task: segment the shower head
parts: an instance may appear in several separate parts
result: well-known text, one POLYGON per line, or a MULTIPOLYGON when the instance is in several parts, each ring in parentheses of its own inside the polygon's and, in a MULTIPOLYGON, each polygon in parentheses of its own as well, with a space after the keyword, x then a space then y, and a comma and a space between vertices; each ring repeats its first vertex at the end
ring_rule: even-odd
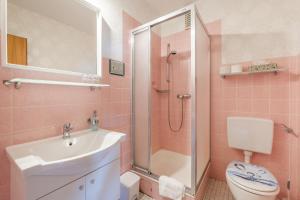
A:
POLYGON ((176 55, 177 53, 178 52, 174 50, 170 50, 171 48, 170 42, 169 44, 168 42, 167 49, 167 63, 169 63, 169 57, 172 55, 176 55))

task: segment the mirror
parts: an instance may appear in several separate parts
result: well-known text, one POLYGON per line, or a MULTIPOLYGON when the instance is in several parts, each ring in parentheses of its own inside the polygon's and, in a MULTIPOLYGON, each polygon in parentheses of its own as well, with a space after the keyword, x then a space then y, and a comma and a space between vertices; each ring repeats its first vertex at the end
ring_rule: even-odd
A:
POLYGON ((91 74, 96 76, 101 76, 101 16, 98 8, 84 0, 2 0, 1 11, 2 19, 2 30, 7 34, 1 34, 2 55, 3 66, 16 68, 76 75, 91 74))

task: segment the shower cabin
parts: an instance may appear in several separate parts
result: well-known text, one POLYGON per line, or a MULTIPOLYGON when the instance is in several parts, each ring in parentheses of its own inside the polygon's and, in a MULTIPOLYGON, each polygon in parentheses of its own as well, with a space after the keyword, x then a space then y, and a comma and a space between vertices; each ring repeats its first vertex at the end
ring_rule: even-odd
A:
POLYGON ((176 179, 185 185, 188 193, 194 195, 210 162, 210 39, 198 13, 196 5, 190 5, 138 27, 132 31, 132 124, 132 137, 133 169, 147 176, 157 179, 162 174, 176 179))

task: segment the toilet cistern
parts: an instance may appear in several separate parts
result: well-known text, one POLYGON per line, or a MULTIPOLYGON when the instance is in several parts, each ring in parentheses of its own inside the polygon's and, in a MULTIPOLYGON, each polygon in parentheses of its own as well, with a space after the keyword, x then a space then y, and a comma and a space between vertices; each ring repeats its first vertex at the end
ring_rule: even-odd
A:
POLYGON ((274 124, 272 120, 256 118, 246 117, 228 117, 227 122, 227 129, 228 143, 229 147, 242 150, 244 151, 244 159, 246 163, 250 163, 253 152, 268 154, 271 154, 273 141, 273 134, 274 124))

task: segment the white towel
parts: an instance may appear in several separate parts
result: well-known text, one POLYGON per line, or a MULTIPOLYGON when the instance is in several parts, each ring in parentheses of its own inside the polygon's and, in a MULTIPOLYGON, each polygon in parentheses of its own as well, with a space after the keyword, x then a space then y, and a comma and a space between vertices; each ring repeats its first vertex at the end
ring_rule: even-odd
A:
POLYGON ((159 179, 159 193, 161 196, 169 198, 173 200, 180 200, 184 197, 185 191, 185 185, 180 182, 173 178, 172 178, 165 176, 160 176, 159 179))

